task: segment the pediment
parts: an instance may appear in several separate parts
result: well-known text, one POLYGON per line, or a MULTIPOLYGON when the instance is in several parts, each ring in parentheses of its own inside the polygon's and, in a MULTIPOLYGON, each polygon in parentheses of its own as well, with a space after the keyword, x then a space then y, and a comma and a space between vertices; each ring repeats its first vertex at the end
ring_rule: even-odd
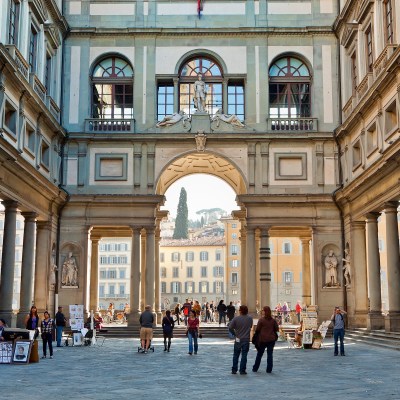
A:
POLYGON ((44 0, 29 0, 30 9, 38 20, 38 23, 43 24, 44 22, 48 20, 48 13, 44 0))
POLYGON ((356 22, 350 22, 352 23, 347 23, 345 24, 345 28, 342 35, 341 41, 341 45, 347 48, 353 43, 358 31, 358 23, 356 22))

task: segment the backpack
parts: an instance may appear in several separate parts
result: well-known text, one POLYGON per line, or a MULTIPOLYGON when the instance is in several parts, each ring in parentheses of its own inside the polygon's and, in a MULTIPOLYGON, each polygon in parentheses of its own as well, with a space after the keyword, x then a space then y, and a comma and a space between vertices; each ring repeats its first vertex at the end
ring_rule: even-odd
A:
POLYGON ((189 311, 188 307, 185 307, 183 311, 183 312, 186 317, 189 313, 189 311))

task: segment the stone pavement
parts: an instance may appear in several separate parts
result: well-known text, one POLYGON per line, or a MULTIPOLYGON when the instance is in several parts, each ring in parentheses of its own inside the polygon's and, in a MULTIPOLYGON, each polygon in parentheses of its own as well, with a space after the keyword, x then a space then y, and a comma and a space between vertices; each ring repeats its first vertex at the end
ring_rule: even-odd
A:
POLYGON ((107 339, 102 347, 73 347, 55 348, 54 359, 40 360, 40 363, 24 365, 0 365, 1 396, 10 400, 28 400, 64 398, 101 400, 106 399, 214 399, 290 399, 303 400, 335 398, 350 400, 357 399, 400 399, 399 371, 400 364, 398 352, 349 342, 345 345, 346 357, 333 357, 332 340, 325 341, 325 349, 317 350, 287 349, 286 343, 278 342, 274 351, 274 369, 272 374, 265 374, 266 362, 265 354, 258 373, 252 373, 251 368, 255 358, 255 351, 252 345, 248 356, 247 375, 231 375, 233 342, 222 339, 205 338, 199 341, 199 355, 187 355, 187 339, 173 339, 171 353, 164 353, 161 339, 154 339, 155 353, 141 354, 137 353, 138 339, 107 339))

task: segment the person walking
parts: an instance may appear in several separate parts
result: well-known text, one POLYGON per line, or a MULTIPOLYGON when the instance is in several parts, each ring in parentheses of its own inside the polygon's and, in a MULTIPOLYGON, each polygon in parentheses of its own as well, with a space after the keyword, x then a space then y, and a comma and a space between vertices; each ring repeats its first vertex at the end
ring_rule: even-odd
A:
POLYGON ((178 302, 174 309, 174 313, 176 317, 176 321, 179 326, 180 324, 180 305, 178 302))
POLYGON ((265 349, 267 349, 267 365, 266 372, 271 374, 273 367, 273 351, 275 343, 278 338, 279 327, 276 321, 272 316, 271 308, 268 305, 263 308, 263 317, 259 318, 255 333, 258 338, 256 343, 257 355, 252 370, 253 372, 257 372, 259 368, 265 349))
POLYGON ((338 340, 340 340, 340 355, 345 357, 344 344, 345 326, 343 314, 344 315, 348 313, 343 310, 341 310, 339 306, 335 307, 333 315, 331 316, 331 320, 333 325, 334 345, 334 356, 338 356, 338 340))
POLYGON ((43 345, 43 354, 42 359, 46 359, 46 354, 47 346, 48 344, 50 359, 54 358, 53 357, 53 348, 52 344, 53 336, 53 332, 55 328, 55 324, 54 320, 50 318, 50 315, 48 311, 44 311, 44 318, 41 323, 41 333, 43 345))
POLYGON ((219 303, 217 307, 217 309, 219 316, 219 327, 221 324, 223 318, 224 322, 224 323, 226 327, 226 314, 227 308, 225 304, 223 298, 219 303))
POLYGON ((64 311, 63 310, 62 306, 59 306, 55 317, 56 331, 56 335, 57 347, 62 347, 61 343, 62 339, 62 334, 63 330, 66 325, 66 321, 67 321, 62 311, 64 311))
POLYGON ((162 323, 164 342, 164 351, 170 352, 171 342, 171 338, 173 337, 174 321, 172 317, 171 316, 171 311, 167 309, 166 314, 163 318, 162 323), (168 340, 168 345, 167 342, 167 338, 168 340))
POLYGON ((229 321, 233 320, 236 311, 235 306, 234 307, 232 300, 229 305, 227 307, 227 316, 229 321))
POLYGON ((146 304, 145 310, 140 316, 139 320, 141 327, 140 332, 141 348, 141 352, 146 354, 150 346, 153 335, 153 331, 154 317, 151 311, 151 306, 146 304))
POLYGON ((241 356, 240 366, 239 371, 241 375, 247 374, 246 370, 247 362, 247 357, 249 350, 250 336, 250 332, 253 325, 253 321, 252 317, 248 315, 248 307, 245 305, 241 305, 239 308, 240 315, 235 317, 229 324, 229 329, 231 333, 235 335, 234 349, 233 358, 232 370, 232 374, 236 374, 238 370, 239 357, 241 356))
POLYGON ((189 299, 186 299, 186 300, 181 309, 182 313, 183 311, 185 326, 187 326, 187 321, 191 311, 192 307, 191 302, 190 304, 189 299))
POLYGON ((198 319, 195 311, 191 309, 190 314, 190 315, 187 321, 187 329, 186 333, 188 338, 189 344, 189 350, 188 355, 192 355, 194 350, 194 354, 197 354, 198 350, 198 338, 200 334, 199 325, 199 319, 198 319))

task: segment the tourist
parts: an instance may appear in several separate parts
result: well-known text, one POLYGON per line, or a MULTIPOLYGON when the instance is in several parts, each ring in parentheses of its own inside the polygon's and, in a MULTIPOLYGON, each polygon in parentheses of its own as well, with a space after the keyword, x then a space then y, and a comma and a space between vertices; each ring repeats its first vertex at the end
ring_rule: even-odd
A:
POLYGON ((188 355, 192 355, 194 350, 194 354, 197 354, 198 350, 198 338, 200 333, 199 330, 199 319, 198 319, 195 311, 191 309, 190 314, 190 315, 187 321, 187 329, 186 333, 188 338, 189 344, 189 350, 188 355))
POLYGON ((37 310, 36 306, 33 305, 30 310, 30 314, 26 316, 25 323, 26 329, 35 331, 34 338, 35 340, 39 335, 39 331, 40 321, 37 310))
POLYGON ((295 308, 295 312, 297 317, 297 322, 300 323, 300 319, 302 310, 302 305, 301 307, 300 301, 297 301, 295 308))
POLYGON ((141 327, 140 331, 141 349, 140 351, 143 353, 147 353, 149 349, 153 335, 153 331, 154 317, 151 311, 151 306, 146 304, 145 311, 141 313, 139 320, 141 327))
POLYGON ((175 305, 174 313, 176 317, 176 321, 179 326, 180 324, 180 305, 178 302, 176 306, 175 305))
POLYGON ((52 344, 53 336, 53 332, 55 328, 55 324, 54 320, 50 318, 50 315, 48 311, 44 311, 44 318, 42 322, 41 323, 41 333, 43 345, 43 354, 42 359, 46 359, 46 353, 47 343, 49 348, 50 358, 51 360, 53 357, 53 349, 52 344))
POLYGON ((56 335, 57 347, 62 347, 61 343, 63 330, 66 325, 67 320, 66 319, 62 311, 64 311, 63 310, 62 306, 59 306, 55 317, 56 329, 56 335))
POLYGON ((7 326, 7 325, 4 319, 0 319, 0 341, 4 341, 4 330, 7 326))
POLYGON ((196 315, 199 319, 200 321, 201 308, 200 304, 196 299, 194 302, 193 308, 192 306, 193 309, 196 313, 196 315))
POLYGON ((170 310, 167 310, 165 315, 162 320, 162 324, 164 341, 164 351, 170 352, 171 343, 171 339, 173 336, 174 323, 170 310), (167 338, 168 340, 168 345, 167 342, 167 338))
POLYGON ((189 303, 189 299, 186 299, 186 300, 181 309, 182 313, 183 311, 185 326, 187 326, 187 321, 190 314, 191 309, 192 307, 190 301, 189 303))
POLYGON ((219 305, 218 303, 217 309, 219 316, 219 327, 221 324, 223 318, 224 322, 224 323, 226 327, 226 314, 227 308, 225 304, 224 305, 224 300, 220 300, 219 305))
POLYGON ((301 347, 302 345, 303 327, 303 321, 301 321, 299 327, 295 329, 295 339, 294 339, 298 347, 301 347))
POLYGON ((233 320, 236 311, 235 306, 234 307, 232 300, 229 305, 227 307, 227 316, 229 321, 233 320))
POLYGON ((257 372, 259 368, 265 349, 267 349, 267 365, 266 372, 271 374, 273 367, 273 351, 275 343, 278 338, 279 327, 276 321, 272 316, 271 310, 269 306, 265 306, 263 309, 263 317, 259 318, 255 333, 258 337, 257 344, 257 354, 255 362, 252 368, 253 372, 257 372))
POLYGON ((229 324, 229 329, 231 333, 235 335, 234 350, 233 357, 232 374, 236 374, 238 370, 239 357, 241 356, 240 366, 239 371, 241 375, 247 374, 246 370, 247 362, 247 355, 249 351, 250 336, 250 332, 253 325, 253 321, 252 317, 248 315, 248 307, 245 305, 241 305, 239 309, 240 315, 235 317, 229 324))
POLYGON ((331 316, 331 320, 333 325, 334 345, 334 356, 338 356, 338 338, 340 341, 340 355, 345 357, 344 346, 345 324, 343 315, 348 314, 343 310, 341 310, 339 306, 335 307, 333 315, 331 316))

